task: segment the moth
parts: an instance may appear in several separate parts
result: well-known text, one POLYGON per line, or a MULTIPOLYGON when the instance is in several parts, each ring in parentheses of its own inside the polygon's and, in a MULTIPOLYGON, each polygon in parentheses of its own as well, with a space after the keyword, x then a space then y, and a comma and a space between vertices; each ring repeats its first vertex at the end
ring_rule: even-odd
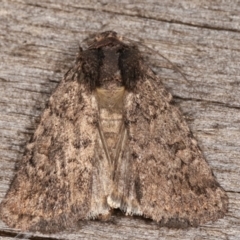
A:
POLYGON ((25 230, 47 232, 55 232, 76 225, 79 220, 98 219, 104 219, 110 217, 113 209, 119 209, 128 215, 139 215, 154 220, 162 226, 176 227, 195 226, 223 217, 227 210, 228 198, 225 192, 217 182, 198 145, 178 108, 171 103, 172 97, 165 89, 162 83, 145 63, 137 46, 124 42, 114 31, 100 33, 85 51, 80 51, 75 64, 67 73, 51 96, 47 106, 43 113, 39 124, 27 148, 9 189, 0 207, 0 216, 8 226, 25 230))

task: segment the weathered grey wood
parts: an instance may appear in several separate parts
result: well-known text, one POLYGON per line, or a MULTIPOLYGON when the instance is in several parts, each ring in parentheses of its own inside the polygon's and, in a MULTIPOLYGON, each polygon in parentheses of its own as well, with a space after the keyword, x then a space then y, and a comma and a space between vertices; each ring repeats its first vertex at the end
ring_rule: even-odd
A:
MULTIPOLYGON (((217 178, 220 183, 228 193, 230 200, 228 213, 224 219, 196 228, 191 228, 184 230, 177 230, 165 228, 158 228, 154 222, 128 217, 115 217, 114 222, 106 223, 91 221, 82 224, 80 228, 59 234, 51 235, 51 238, 72 239, 229 239, 239 239, 240 231, 240 106, 240 72, 239 68, 240 56, 240 5, 233 1, 205 1, 193 0, 171 1, 167 0, 161 1, 135 1, 127 0, 122 3, 113 0, 91 1, 70 0, 66 1, 49 0, 41 1, 2 0, 0 7, 0 143, 0 201, 4 196, 14 174, 13 170, 16 161, 21 159, 25 145, 36 127, 38 119, 51 93, 66 71, 72 65, 80 43, 90 34, 107 30, 114 30, 123 35, 153 49, 142 48, 148 58, 148 62, 162 79, 167 89, 173 93, 176 103, 184 113, 188 122, 217 178), (171 66, 155 52, 161 53, 179 67, 189 81, 184 80, 178 72, 171 70, 171 66)), ((17 231, 7 228, 1 221, 0 226, 0 233, 1 239, 11 239, 17 231)), ((46 235, 34 234, 45 239, 46 235)))

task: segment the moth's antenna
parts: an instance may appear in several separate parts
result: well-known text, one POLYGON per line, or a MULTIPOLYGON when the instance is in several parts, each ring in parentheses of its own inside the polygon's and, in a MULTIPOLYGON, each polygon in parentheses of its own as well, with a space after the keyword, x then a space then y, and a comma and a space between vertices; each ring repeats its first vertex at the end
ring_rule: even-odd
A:
POLYGON ((30 233, 26 233, 20 232, 13 238, 18 239, 28 239, 34 235, 30 233))
MULTIPOLYGON (((157 54, 167 61, 169 63, 172 65, 173 69, 180 73, 181 75, 188 84, 190 84, 190 83, 185 76, 178 67, 167 58, 163 55, 161 53, 157 52, 157 54)), ((133 42, 146 48, 152 52, 153 52, 153 49, 145 45, 140 42, 124 37, 124 39, 126 39, 131 42, 133 42)), ((154 53, 156 53, 155 51, 154 53)))

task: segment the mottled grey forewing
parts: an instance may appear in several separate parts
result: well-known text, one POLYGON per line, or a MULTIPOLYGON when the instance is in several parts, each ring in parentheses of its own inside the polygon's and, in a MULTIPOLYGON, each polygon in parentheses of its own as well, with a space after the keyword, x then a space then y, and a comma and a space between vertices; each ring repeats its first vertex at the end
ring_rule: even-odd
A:
POLYGON ((126 125, 127 136, 125 150, 120 159, 115 177, 116 190, 111 195, 110 200, 123 210, 130 214, 134 214, 143 215, 163 224, 174 227, 180 227, 190 225, 195 226, 202 223, 222 217, 227 210, 228 198, 226 194, 217 182, 209 166, 203 156, 182 115, 178 109, 170 103, 172 97, 164 88, 160 81, 156 81, 156 78, 150 69, 146 69, 143 78, 138 82, 134 91, 126 95, 124 105, 124 121, 126 125))
POLYGON ((90 209, 92 190, 92 183, 94 152, 97 134, 97 127, 95 123, 97 116, 97 105, 94 96, 87 91, 84 84, 78 84, 83 76, 77 76, 78 63, 67 75, 57 88, 51 97, 47 107, 44 111, 39 125, 31 141, 27 146, 23 159, 19 162, 20 166, 5 198, 1 204, 1 217, 9 226, 19 228, 23 230, 27 229, 45 231, 49 232, 62 230, 67 226, 73 226, 77 220, 86 218, 90 209))

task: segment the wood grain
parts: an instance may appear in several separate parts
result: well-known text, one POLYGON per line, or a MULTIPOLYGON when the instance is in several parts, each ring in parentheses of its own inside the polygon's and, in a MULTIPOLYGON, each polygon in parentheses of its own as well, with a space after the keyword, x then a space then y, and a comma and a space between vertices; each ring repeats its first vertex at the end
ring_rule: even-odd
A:
MULTIPOLYGON (((16 162, 21 160, 25 145, 30 138, 38 122, 40 116, 51 93, 73 62, 79 46, 91 34, 112 29, 127 38, 139 42, 147 62, 162 79, 167 89, 173 94, 176 104, 180 107, 201 147, 220 184, 227 192, 230 199, 229 211, 224 219, 195 228, 180 230, 160 228, 153 222, 138 218, 126 217, 115 217, 112 222, 104 222, 92 221, 81 223, 79 229, 72 229, 66 232, 49 236, 38 234, 23 235, 29 239, 185 239, 239 239, 240 231, 240 183, 239 179, 240 169, 240 70, 239 66, 240 58, 240 6, 237 2, 228 0, 207 1, 203 0, 161 1, 135 1, 127 0, 120 3, 113 0, 89 1, 70 0, 66 1, 48 0, 43 1, 17 0, 2 0, 0 12, 0 154, 0 201, 4 196, 14 175, 14 167, 16 162), (163 55, 176 65, 186 77, 187 81, 168 63, 159 54, 163 55)), ((19 232, 8 228, 0 221, 0 239, 11 239, 19 232)))

